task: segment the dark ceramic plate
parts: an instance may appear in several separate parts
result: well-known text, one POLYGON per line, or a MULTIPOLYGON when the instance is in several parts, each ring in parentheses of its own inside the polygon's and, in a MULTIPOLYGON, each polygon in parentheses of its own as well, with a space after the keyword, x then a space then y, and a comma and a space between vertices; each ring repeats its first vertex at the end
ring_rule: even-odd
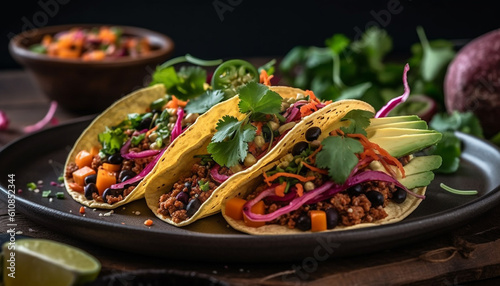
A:
POLYGON ((500 151, 485 141, 463 134, 457 134, 463 142, 463 153, 460 169, 452 175, 437 175, 427 191, 427 197, 415 212, 402 222, 389 225, 340 232, 318 233, 284 236, 252 236, 239 233, 228 226, 220 214, 204 219, 184 228, 176 228, 157 219, 147 207, 144 199, 116 209, 112 214, 105 210, 86 209, 85 217, 78 213, 80 206, 66 192, 64 200, 54 197, 42 198, 42 190, 51 190, 53 195, 64 188, 49 185, 63 173, 63 165, 70 148, 91 119, 87 117, 70 123, 41 131, 23 138, 7 146, 0 151, 0 186, 2 201, 7 199, 9 173, 15 175, 15 189, 22 189, 22 193, 17 193, 15 208, 34 221, 62 233, 103 246, 142 254, 200 261, 248 262, 261 261, 289 261, 309 258, 323 259, 327 256, 345 256, 382 250, 430 237, 450 230, 483 213, 500 203, 500 175, 500 151), (476 189, 480 193, 475 196, 462 196, 449 193, 439 187, 440 182, 461 189, 476 189), (39 193, 27 190, 26 183, 44 180, 39 193), (150 217, 155 224, 149 228, 142 223, 150 217))

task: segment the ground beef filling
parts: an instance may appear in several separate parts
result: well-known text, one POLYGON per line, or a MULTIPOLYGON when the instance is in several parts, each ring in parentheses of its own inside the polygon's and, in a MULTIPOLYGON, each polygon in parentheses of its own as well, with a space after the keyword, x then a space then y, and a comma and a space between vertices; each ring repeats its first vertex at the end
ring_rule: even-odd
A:
MULTIPOLYGON (((178 180, 173 186, 172 190, 160 196, 158 208, 157 212, 162 215, 171 218, 174 223, 179 223, 191 217, 199 208, 212 194, 219 184, 214 181, 209 174, 212 166, 211 164, 206 165, 194 164, 191 170, 191 174, 178 180), (180 193, 184 193, 186 195, 181 195, 180 193)), ((229 174, 230 171, 223 168, 222 167, 219 173, 224 173, 229 174)))
MULTIPOLYGON (((277 224, 291 228, 295 228, 298 218, 302 215, 307 214, 311 210, 326 210, 330 208, 335 208, 339 215, 339 225, 350 226, 362 223, 368 223, 383 219, 388 215, 384 208, 387 204, 396 188, 394 184, 381 181, 364 182, 362 185, 364 192, 375 191, 382 193, 384 197, 384 203, 382 206, 374 207, 367 197, 363 194, 351 196, 346 192, 337 193, 330 199, 316 203, 313 205, 302 205, 299 209, 283 215, 272 221, 267 222, 267 224, 277 224)), ((271 202, 264 199, 265 205, 265 210, 266 214, 271 213, 282 207, 289 203, 283 202, 271 202)), ((250 200, 254 198, 268 186, 264 185, 254 190, 256 191, 248 196, 246 200, 250 200)))

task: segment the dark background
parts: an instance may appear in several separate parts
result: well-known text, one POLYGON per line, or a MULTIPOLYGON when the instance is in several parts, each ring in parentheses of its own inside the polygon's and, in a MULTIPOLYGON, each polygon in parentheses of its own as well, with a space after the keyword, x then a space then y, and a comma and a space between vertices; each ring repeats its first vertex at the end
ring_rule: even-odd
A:
POLYGON ((418 25, 423 26, 429 39, 443 38, 455 40, 462 43, 489 31, 499 28, 498 11, 488 1, 411 1, 407 0, 361 1, 330 1, 324 0, 290 1, 232 0, 181 1, 72 0, 35 0, 31 1, 9 1, 2 6, 0 13, 1 28, 0 39, 0 69, 20 68, 10 56, 7 48, 9 39, 12 35, 28 29, 43 26, 63 24, 82 23, 118 24, 144 27, 164 33, 172 37, 176 44, 175 55, 191 54, 204 59, 264 56, 282 56, 296 45, 310 45, 323 46, 325 39, 336 33, 343 33, 350 38, 354 38, 369 25, 375 24, 387 30, 394 40, 394 53, 408 54, 411 44, 418 41, 415 29, 418 25), (395 14, 388 13, 388 5, 394 5, 399 12, 395 14), (219 14, 214 6, 219 6, 219 14))

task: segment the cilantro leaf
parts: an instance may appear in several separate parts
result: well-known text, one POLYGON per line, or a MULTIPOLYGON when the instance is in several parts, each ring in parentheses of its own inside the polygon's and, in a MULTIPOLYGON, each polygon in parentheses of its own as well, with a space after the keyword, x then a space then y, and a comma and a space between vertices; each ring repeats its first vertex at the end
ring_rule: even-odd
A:
POLYGON ((248 147, 248 143, 254 140, 255 135, 256 131, 254 127, 248 124, 249 125, 244 125, 239 128, 234 133, 234 137, 228 140, 220 142, 212 142, 208 145, 207 150, 212 156, 215 162, 222 166, 226 166, 231 167, 236 165, 239 161, 243 161, 247 155, 248 147))
POLYGON ((222 119, 218 121, 216 128, 217 131, 212 138, 211 142, 221 142, 228 138, 233 137, 234 133, 238 131, 242 124, 242 122, 238 121, 238 119, 234 117, 226 115, 222 119))
POLYGON ((435 115, 432 119, 429 124, 431 128, 436 130, 440 132, 451 131, 459 131, 473 135, 482 138, 484 137, 482 128, 480 123, 477 117, 471 112, 462 112, 454 111, 450 114, 444 113, 439 113, 435 115))
POLYGON ((455 136, 453 132, 448 131, 442 133, 443 135, 442 139, 436 145, 431 147, 426 153, 432 155, 437 155, 441 156, 442 160, 442 165, 434 172, 443 173, 453 173, 458 170, 460 164, 461 146, 461 142, 459 138, 455 136))
POLYGON ((267 86, 259 83, 254 82, 250 82, 238 89, 240 101, 239 104, 239 108, 241 113, 245 113, 252 112, 252 114, 258 113, 271 114, 280 113, 282 99, 279 94, 275 92, 270 90, 267 86))
POLYGON ((341 130, 345 133, 355 134, 360 134, 367 135, 365 128, 369 126, 370 122, 370 118, 373 118, 374 114, 371 112, 363 110, 350 110, 342 119, 341 121, 350 120, 350 125, 346 127, 341 127, 341 130))
POLYGON ((221 90, 206 90, 202 95, 197 98, 190 100, 185 107, 185 111, 189 113, 197 113, 201 114, 206 112, 213 106, 223 101, 224 99, 224 92, 221 90))
POLYGON ((100 152, 106 155, 111 155, 117 153, 121 148, 127 137, 123 132, 122 129, 118 128, 114 129, 106 128, 106 130, 98 135, 98 140, 103 146, 100 152))
POLYGON ((175 71, 174 67, 170 66, 171 67, 163 68, 157 67, 156 71, 153 74, 151 84, 152 85, 160 83, 164 85, 168 93, 173 95, 182 100, 186 100, 198 96, 204 92, 204 86, 207 76, 206 70, 197 66, 182 66, 178 72, 175 71))
POLYGON ((152 80, 149 85, 153 85, 161 83, 165 86, 166 90, 168 90, 180 83, 180 81, 179 77, 178 77, 174 67, 163 68, 157 67, 156 71, 154 72, 152 76, 152 80))
POLYGON ((187 66, 189 67, 182 66, 177 74, 179 81, 176 85, 169 89, 167 89, 167 92, 172 94, 182 100, 186 100, 201 95, 204 91, 204 85, 206 81, 207 75, 206 70, 200 67, 196 66, 187 66))
POLYGON ((347 179, 351 172, 358 162, 358 159, 355 154, 358 153, 363 152, 364 149, 361 143, 357 140, 352 138, 337 136, 332 136, 324 139, 322 143, 323 147, 321 151, 317 154, 316 163, 319 168, 328 168, 328 174, 337 184, 343 184, 347 179))

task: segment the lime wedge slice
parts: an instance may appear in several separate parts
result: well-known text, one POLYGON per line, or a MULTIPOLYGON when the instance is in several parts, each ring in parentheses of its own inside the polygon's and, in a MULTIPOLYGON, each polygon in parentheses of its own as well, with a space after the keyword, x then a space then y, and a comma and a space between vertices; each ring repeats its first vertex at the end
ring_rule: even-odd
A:
POLYGON ((43 239, 30 238, 17 240, 14 244, 5 243, 2 247, 3 277, 4 286, 30 285, 35 286, 42 285, 61 286, 80 285, 87 282, 93 281, 99 274, 101 267, 100 262, 93 256, 82 250, 66 244, 43 239))

